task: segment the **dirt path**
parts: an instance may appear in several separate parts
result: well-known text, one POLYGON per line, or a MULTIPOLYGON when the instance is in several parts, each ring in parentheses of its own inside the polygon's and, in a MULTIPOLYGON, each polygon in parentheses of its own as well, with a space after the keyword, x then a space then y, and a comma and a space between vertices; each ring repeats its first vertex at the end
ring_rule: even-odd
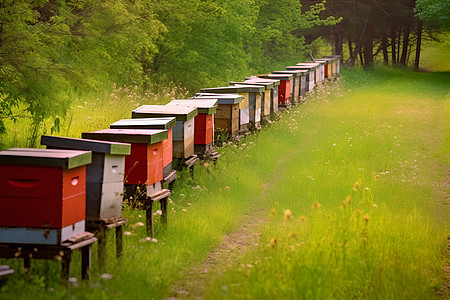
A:
POLYGON ((181 272, 181 278, 185 278, 183 281, 179 281, 169 289, 169 297, 165 300, 190 299, 203 299, 205 288, 208 282, 224 272, 231 265, 246 253, 247 249, 258 245, 259 237, 259 229, 268 219, 269 213, 262 208, 254 206, 250 212, 244 215, 237 229, 231 233, 225 236, 223 240, 214 250, 209 253, 207 258, 200 264, 190 269, 181 272))

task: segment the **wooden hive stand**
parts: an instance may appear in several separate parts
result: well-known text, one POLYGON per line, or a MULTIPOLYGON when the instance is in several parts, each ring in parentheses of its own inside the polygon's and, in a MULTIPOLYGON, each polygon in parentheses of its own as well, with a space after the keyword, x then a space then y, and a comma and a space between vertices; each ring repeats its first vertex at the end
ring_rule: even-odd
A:
POLYGON ((71 264, 73 252, 80 248, 82 257, 81 266, 81 273, 82 279, 90 279, 91 261, 91 245, 97 241, 93 234, 89 232, 85 232, 80 234, 73 236, 59 245, 26 244, 20 244, 0 243, 0 258, 20 258, 24 259, 24 269, 31 269, 31 259, 53 259, 61 261, 62 265, 62 278, 68 281, 71 271, 71 264))
POLYGON ((160 202, 161 206, 162 215, 161 216, 161 223, 165 226, 167 226, 167 206, 168 198, 171 194, 170 190, 164 189, 151 195, 147 195, 146 199, 141 199, 144 205, 144 208, 146 212, 146 225, 147 233, 150 237, 154 237, 153 214, 153 202, 160 202))
POLYGON ((123 227, 129 220, 121 216, 120 216, 118 217, 112 218, 104 220, 92 221, 87 221, 86 225, 86 229, 94 233, 98 240, 98 257, 99 269, 103 270, 107 256, 107 250, 106 246, 107 242, 107 229, 115 229, 116 258, 120 258, 122 254, 123 250, 123 227))

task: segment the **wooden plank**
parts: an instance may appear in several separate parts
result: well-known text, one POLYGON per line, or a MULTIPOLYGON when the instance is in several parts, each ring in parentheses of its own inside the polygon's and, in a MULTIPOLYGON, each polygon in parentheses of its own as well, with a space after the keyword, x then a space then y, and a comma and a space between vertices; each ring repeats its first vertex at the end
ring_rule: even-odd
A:
POLYGON ((149 196, 148 197, 149 200, 155 202, 170 196, 171 194, 170 190, 166 189, 164 189, 156 193, 149 196))
POLYGON ((192 99, 217 99, 219 105, 221 104, 228 105, 237 104, 241 102, 243 100, 241 95, 234 93, 221 94, 215 93, 197 93, 195 97, 192 99))
POLYGON ((161 117, 176 117, 176 121, 184 121, 189 120, 195 117, 198 113, 197 108, 193 107, 178 106, 156 105, 144 105, 132 111, 132 118, 138 118, 161 117))
POLYGON ((95 235, 93 233, 87 232, 84 232, 74 235, 67 239, 68 242, 73 243, 77 243, 91 238, 95 235))
POLYGON ((218 100, 216 99, 205 99, 201 100, 197 99, 185 99, 183 100, 173 100, 167 104, 166 105, 186 106, 191 107, 195 107, 198 109, 198 113, 207 114, 212 114, 216 112, 216 108, 218 105, 218 100))
POLYGON ((88 139, 94 139, 114 141, 124 142, 131 143, 145 143, 152 144, 157 143, 163 140, 168 138, 168 130, 144 129, 105 129, 101 130, 92 132, 86 132, 82 133, 82 137, 88 139))
POLYGON ((63 149, 82 150, 89 151, 112 154, 116 154, 129 155, 131 147, 130 144, 107 141, 97 140, 93 140, 53 136, 41 135, 41 145, 45 145, 52 149, 63 149))
POLYGON ((172 171, 168 174, 168 175, 164 177, 163 182, 166 183, 170 183, 174 181, 177 177, 177 174, 175 170, 174 170, 172 171))
POLYGON ((194 153, 194 136, 192 136, 182 141, 174 141, 173 144, 173 156, 175 157, 186 158, 193 155, 194 153))
POLYGON ((215 116, 215 119, 224 119, 235 118, 239 116, 239 106, 238 104, 232 105, 226 105, 220 104, 217 109, 215 116))
POLYGON ((286 74, 261 74, 263 75, 258 75, 259 77, 264 78, 272 79, 283 80, 291 80, 293 76, 294 75, 286 74))
POLYGON ((236 93, 240 94, 241 93, 258 92, 262 92, 265 88, 261 86, 247 85, 242 84, 242 85, 229 86, 225 87, 207 88, 201 89, 201 92, 223 93, 236 93))
POLYGON ((280 84, 280 80, 276 79, 260 78, 262 77, 254 76, 244 78, 246 79, 245 82, 252 82, 257 84, 258 83, 269 83, 273 84, 274 87, 278 86, 280 84))
POLYGON ((11 148, 11 149, 0 151, 0 164, 17 165, 53 166, 71 169, 86 165, 92 162, 92 152, 90 151, 69 150, 53 149, 16 148, 11 148))
POLYGON ((165 129, 169 130, 171 128, 175 126, 176 117, 162 117, 160 118, 149 118, 127 119, 123 119, 113 123, 109 125, 111 129, 165 129))

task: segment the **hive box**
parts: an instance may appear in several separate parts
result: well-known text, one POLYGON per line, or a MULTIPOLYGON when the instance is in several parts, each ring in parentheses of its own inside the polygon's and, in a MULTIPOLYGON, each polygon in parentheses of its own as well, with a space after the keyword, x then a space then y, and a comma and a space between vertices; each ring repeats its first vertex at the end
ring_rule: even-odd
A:
POLYGON ((92 163, 86 166, 86 221, 97 221, 120 217, 122 210, 123 188, 124 188, 125 156, 130 154, 131 144, 120 143, 105 141, 81 139, 43 135, 41 138, 41 144, 47 146, 47 149, 59 149, 82 150, 92 151, 92 163))
POLYGON ((239 105, 243 100, 242 96, 238 94, 225 94, 203 93, 197 93, 193 99, 209 99, 218 100, 218 106, 216 109, 216 113, 214 117, 214 127, 222 130, 231 134, 232 138, 239 134, 239 113, 240 115, 239 105))
POLYGON ((234 82, 230 83, 230 87, 235 87, 239 93, 245 98, 248 94, 249 104, 249 118, 251 129, 259 129, 261 128, 260 124, 261 120, 263 100, 265 90, 266 90, 265 86, 261 85, 251 84, 246 84, 242 82, 234 82))
POLYGON ((278 88, 278 106, 281 107, 290 107, 291 105, 291 82, 293 79, 293 75, 285 74, 266 74, 264 75, 259 75, 259 77, 263 78, 280 80, 280 84, 278 88))
POLYGON ((166 117, 164 118, 151 118, 129 119, 123 119, 116 122, 110 125, 110 129, 153 129, 168 130, 168 138, 162 141, 163 147, 163 176, 165 177, 169 175, 172 171, 173 149, 173 137, 172 130, 176 123, 176 117, 166 117))
MULTIPOLYGON (((280 84, 280 80, 274 79, 261 78, 257 76, 252 76, 250 77, 246 77, 245 83, 249 83, 250 82, 256 84, 260 83, 262 84, 266 84, 268 83, 273 84, 273 88, 271 89, 270 96, 270 113, 274 113, 278 112, 278 89, 280 84)), ((266 114, 266 118, 268 118, 266 114)))
POLYGON ((324 58, 328 58, 332 59, 333 71, 332 73, 334 77, 340 74, 340 62, 341 56, 339 55, 331 55, 327 56, 324 56, 324 58))
POLYGON ((90 151, 59 150, 15 148, 0 152, 0 243, 7 243, 46 244, 53 245, 59 244, 71 237, 85 231, 86 189, 86 165, 91 163, 92 155, 90 151))
POLYGON ((186 99, 182 100, 173 100, 166 105, 185 106, 198 108, 198 114, 194 118, 194 152, 197 154, 204 154, 213 150, 214 148, 214 117, 218 104, 218 99, 186 99))
POLYGON ((305 63, 319 63, 320 65, 320 79, 321 83, 323 83, 325 79, 325 75, 328 63, 327 61, 323 60, 318 60, 314 59, 313 61, 308 61, 305 63))
POLYGON ((315 69, 315 77, 314 79, 316 84, 321 84, 322 82, 322 74, 324 71, 323 64, 319 63, 311 62, 313 63, 301 63, 295 64, 302 67, 314 67, 315 69))
POLYGON ((323 61, 325 63, 324 74, 325 72, 324 77, 327 79, 331 79, 333 76, 333 71, 332 67, 333 63, 333 59, 331 58, 323 58, 319 59, 314 59, 314 61, 318 61, 319 62, 323 61))
POLYGON ((194 155, 194 133, 195 127, 194 122, 194 118, 198 113, 197 108, 191 107, 170 106, 154 105, 144 105, 132 111, 132 119, 139 118, 164 117, 176 117, 176 124, 173 128, 172 138, 173 142, 173 157, 176 157, 184 159, 194 155))
POLYGON ((243 85, 241 84, 248 85, 262 86, 264 87, 264 91, 262 92, 261 111, 261 117, 267 119, 270 117, 271 98, 271 94, 272 90, 274 87, 274 83, 272 82, 261 82, 257 83, 252 81, 253 80, 246 80, 243 82, 230 82, 231 85, 243 85))
POLYGON ((315 69, 317 68, 310 66, 289 66, 285 68, 288 70, 300 70, 307 71, 306 78, 306 88, 305 90, 306 92, 311 91, 314 89, 315 83, 315 69))
POLYGON ((201 92, 208 93, 227 93, 238 94, 242 96, 243 98, 242 102, 239 103, 239 123, 241 132, 245 132, 252 128, 255 128, 255 124, 259 124, 260 120, 260 113, 258 117, 258 112, 255 112, 255 109, 259 109, 259 113, 260 112, 262 92, 264 89, 263 87, 245 86, 230 86, 226 87, 209 88, 201 89, 201 92), (251 105, 252 107, 252 113, 251 110, 251 105))
POLYGON ((167 130, 136 129, 105 129, 100 131, 82 133, 82 138, 89 139, 111 141, 131 144, 131 148, 130 155, 125 156, 125 174, 124 183, 130 185, 146 185, 146 190, 148 196, 162 189, 161 182, 163 178, 162 162, 163 156, 163 146, 162 141, 168 138, 168 134, 167 130))
POLYGON ((288 70, 284 71, 275 71, 272 73, 277 74, 289 74, 293 76, 293 78, 291 88, 291 98, 292 102, 296 103, 300 103, 302 98, 301 95, 302 82, 303 80, 306 84, 306 76, 304 76, 305 72, 306 71, 300 70, 288 70))

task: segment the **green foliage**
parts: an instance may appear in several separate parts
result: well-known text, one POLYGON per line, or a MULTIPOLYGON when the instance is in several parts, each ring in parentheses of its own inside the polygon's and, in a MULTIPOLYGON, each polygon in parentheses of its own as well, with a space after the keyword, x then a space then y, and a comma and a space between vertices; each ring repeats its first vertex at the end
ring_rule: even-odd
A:
POLYGON ((335 24, 340 21, 331 16, 322 20, 319 15, 324 9, 324 2, 313 5, 310 10, 302 13, 298 1, 290 0, 267 1, 263 0, 157 0, 119 0, 113 1, 91 0, 23 0, 13 1, 7 0, 0 3, 0 133, 6 132, 5 121, 32 118, 33 134, 27 145, 33 147, 45 120, 51 117, 53 125, 50 132, 59 131, 60 118, 64 118, 74 98, 108 92, 113 84, 120 87, 139 86, 142 91, 151 90, 157 94, 166 88, 173 89, 195 91, 203 87, 225 84, 231 80, 240 80, 246 75, 271 71, 274 67, 294 63, 309 52, 314 45, 306 46, 301 30, 313 26, 335 24))
POLYGON ((450 29, 450 2, 445 0, 416 0, 416 15, 425 23, 434 26, 440 27, 448 32, 450 29))

